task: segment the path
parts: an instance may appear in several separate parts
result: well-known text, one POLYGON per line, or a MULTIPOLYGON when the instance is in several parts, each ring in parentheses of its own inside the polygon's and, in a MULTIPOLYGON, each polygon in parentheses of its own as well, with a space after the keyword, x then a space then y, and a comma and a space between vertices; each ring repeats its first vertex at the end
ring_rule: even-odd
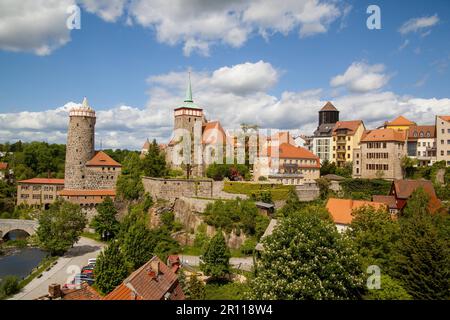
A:
POLYGON ((48 271, 43 271, 41 278, 34 278, 22 291, 9 299, 14 300, 33 300, 48 293, 48 288, 50 284, 57 283, 62 285, 72 280, 75 274, 81 272, 81 268, 86 265, 87 265, 88 259, 97 257, 101 250, 106 245, 104 244, 88 238, 81 237, 79 241, 63 256, 58 259, 56 264, 48 271))

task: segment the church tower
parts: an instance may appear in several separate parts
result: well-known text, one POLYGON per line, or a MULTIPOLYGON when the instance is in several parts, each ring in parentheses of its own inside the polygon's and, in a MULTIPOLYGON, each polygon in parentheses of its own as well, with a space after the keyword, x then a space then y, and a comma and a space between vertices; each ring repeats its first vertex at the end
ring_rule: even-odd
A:
POLYGON ((86 172, 85 166, 88 161, 92 159, 95 154, 95 129, 96 117, 95 112, 88 104, 86 97, 85 97, 81 106, 72 108, 69 114, 70 117, 67 138, 65 166, 65 180, 64 189, 69 190, 84 189, 85 187, 86 172))
POLYGON ((319 112, 319 126, 323 124, 334 124, 339 121, 339 112, 336 108, 332 103, 328 101, 325 105, 319 112))

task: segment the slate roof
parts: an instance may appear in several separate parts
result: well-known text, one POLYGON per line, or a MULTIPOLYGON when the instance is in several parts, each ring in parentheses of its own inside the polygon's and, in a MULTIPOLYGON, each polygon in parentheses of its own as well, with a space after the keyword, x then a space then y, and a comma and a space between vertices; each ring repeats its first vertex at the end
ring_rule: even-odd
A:
POLYGON ((329 101, 321 108, 320 112, 321 111, 338 111, 334 105, 329 101))

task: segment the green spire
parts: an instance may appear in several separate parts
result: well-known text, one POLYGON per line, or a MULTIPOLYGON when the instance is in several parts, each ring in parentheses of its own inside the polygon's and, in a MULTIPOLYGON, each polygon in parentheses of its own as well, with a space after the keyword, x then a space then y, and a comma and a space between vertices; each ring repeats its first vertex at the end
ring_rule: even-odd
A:
POLYGON ((186 92, 186 94, 184 102, 188 102, 193 103, 192 94, 191 83, 190 74, 190 70, 189 72, 189 79, 188 86, 186 92))

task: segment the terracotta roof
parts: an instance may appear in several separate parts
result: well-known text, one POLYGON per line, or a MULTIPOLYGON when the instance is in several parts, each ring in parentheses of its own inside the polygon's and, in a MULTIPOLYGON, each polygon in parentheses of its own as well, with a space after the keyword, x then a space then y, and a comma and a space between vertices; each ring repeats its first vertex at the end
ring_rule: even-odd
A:
POLYGON ((283 131, 273 134, 272 136, 267 139, 270 141, 274 141, 274 140, 279 142, 279 144, 286 143, 293 145, 295 144, 295 142, 292 136, 289 131, 283 131))
POLYGON ((102 151, 97 151, 92 159, 87 162, 86 161, 86 166, 105 166, 122 167, 120 166, 122 165, 113 159, 108 155, 102 151))
POLYGON ((399 116, 390 122, 386 122, 386 125, 391 126, 405 126, 416 125, 416 123, 409 120, 402 116, 399 116))
POLYGON ((387 129, 382 129, 368 130, 364 131, 363 136, 362 134, 361 142, 374 142, 391 141, 395 141, 404 142, 406 141, 407 133, 408 132, 404 131, 395 130, 391 128, 385 128, 387 129))
POLYGON ((148 139, 147 139, 144 144, 142 148, 143 149, 148 150, 150 146, 150 143, 148 139))
POLYGON ((387 195, 374 195, 371 199, 375 202, 380 202, 385 204, 391 209, 397 209, 397 206, 395 197, 391 195, 385 196, 387 195))
POLYGON ((321 109, 320 111, 338 111, 334 105, 330 102, 328 101, 321 109))
POLYGON ((440 116, 438 117, 445 121, 450 122, 450 116, 440 116))
POLYGON ((62 300, 101 300, 102 298, 93 288, 86 283, 82 283, 80 289, 74 289, 62 290, 63 294, 62 300))
POLYGON ((411 126, 409 127, 408 136, 408 140, 413 140, 421 138, 435 138, 436 136, 436 126, 434 125, 421 125, 419 126, 411 126))
POLYGON ((178 281, 177 275, 165 264, 156 256, 155 256, 124 280, 122 284, 117 287, 104 298, 104 300, 180 300, 184 300, 184 294, 178 281), (159 271, 154 268, 155 264, 158 264, 159 271))
POLYGON ((393 187, 395 190, 395 196, 399 199, 409 199, 411 195, 417 188, 422 187, 425 191, 430 197, 429 206, 430 211, 433 212, 442 207, 441 201, 437 198, 434 187, 431 181, 427 180, 410 180, 406 179, 404 180, 395 180, 393 183, 393 187))
POLYGON ((339 129, 346 129, 348 130, 347 135, 354 135, 361 124, 364 126, 363 121, 361 120, 353 120, 351 121, 340 121, 336 122, 335 126, 333 130, 333 135, 336 135, 336 131, 339 129))
POLYGON ((375 208, 375 209, 386 208, 386 204, 379 202, 375 202, 359 200, 345 199, 329 198, 327 202, 326 207, 330 213, 331 217, 336 224, 343 224, 345 225, 350 224, 353 219, 352 212, 354 210, 360 208, 364 206, 371 206, 375 208))
POLYGON ((212 122, 208 122, 203 126, 202 143, 205 144, 215 144, 220 143, 225 144, 227 140, 227 137, 225 132, 219 121, 210 121, 212 122))
POLYGON ((114 197, 116 195, 116 191, 111 189, 102 189, 96 190, 84 189, 72 190, 66 189, 62 189, 58 194, 58 195, 63 196, 110 196, 114 197))
POLYGON ((6 170, 8 166, 8 163, 2 162, 0 162, 0 170, 6 170))
POLYGON ((64 185, 64 179, 60 179, 44 178, 34 178, 30 179, 17 181, 18 183, 31 184, 55 184, 64 185))
MULTIPOLYGON (((279 158, 305 159, 315 159, 319 160, 319 157, 318 157, 308 150, 304 148, 300 147, 297 147, 287 143, 283 143, 278 147, 279 149, 279 158)), ((269 155, 275 155, 276 153, 276 147, 271 147, 268 151, 269 155)))

